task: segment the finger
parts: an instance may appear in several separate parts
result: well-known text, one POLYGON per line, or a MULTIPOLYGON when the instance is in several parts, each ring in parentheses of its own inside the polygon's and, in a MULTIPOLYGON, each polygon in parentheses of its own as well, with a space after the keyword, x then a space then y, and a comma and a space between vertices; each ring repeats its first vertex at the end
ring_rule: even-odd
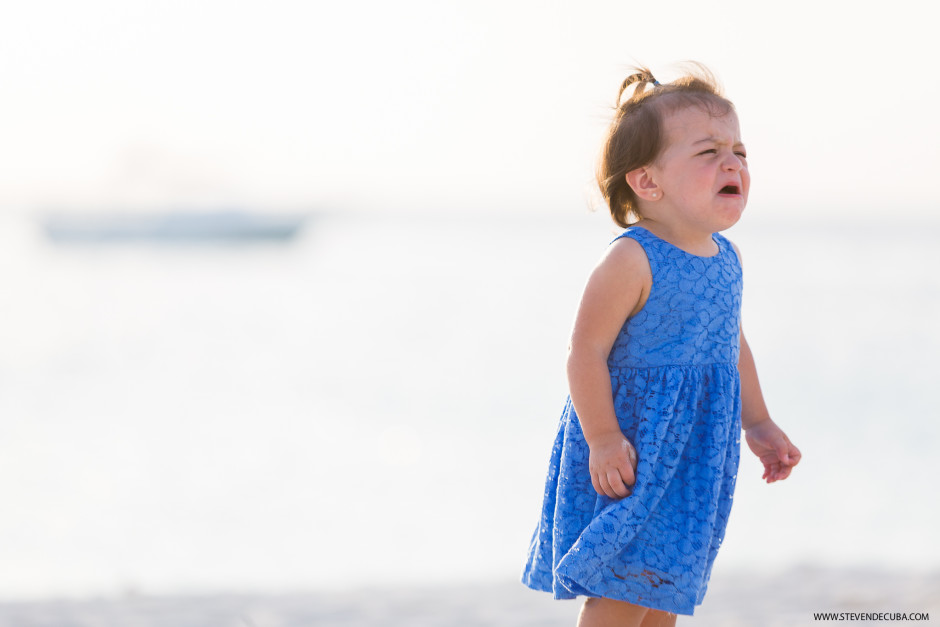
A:
POLYGON ((774 442, 774 449, 780 461, 785 465, 790 465, 790 460, 789 454, 790 452, 790 444, 785 437, 779 437, 774 442))
POLYGON ((592 484, 596 492, 600 495, 604 493, 602 488, 596 476, 592 474, 591 479, 592 484))
POLYGON ((635 483, 635 475, 636 461, 631 464, 621 463, 617 468, 619 475, 627 486, 633 486, 635 483))
POLYGON ((610 469, 607 473, 608 482, 617 497, 623 498, 629 495, 630 491, 626 486, 620 474, 617 469, 610 469))
POLYGON ((617 498, 616 494, 613 490, 610 485, 607 476, 602 473, 598 475, 598 481, 601 486, 603 494, 611 498, 617 498))
POLYGON ((638 455, 633 445, 628 442, 627 445, 627 452, 629 459, 632 471, 635 472, 637 467, 638 461, 638 455))
POLYGON ((760 461, 766 466, 774 464, 780 462, 780 457, 775 450, 769 450, 759 457, 760 461))
POLYGON ((775 476, 779 469, 779 464, 777 463, 767 464, 766 474, 766 479, 767 483, 773 483, 775 480, 775 476))
POLYGON ((801 453, 797 447, 790 442, 790 462, 789 466, 795 466, 800 461, 801 457, 801 453))

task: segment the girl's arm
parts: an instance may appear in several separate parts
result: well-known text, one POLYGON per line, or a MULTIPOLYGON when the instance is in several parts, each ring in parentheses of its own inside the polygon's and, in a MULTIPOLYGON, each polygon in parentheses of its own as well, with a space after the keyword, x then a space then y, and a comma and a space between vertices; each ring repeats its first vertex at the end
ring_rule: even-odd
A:
POLYGON ((741 381, 742 427, 745 432, 745 439, 752 452, 759 457, 764 466, 763 478, 769 483, 788 478, 793 467, 800 461, 801 454, 798 448, 792 444, 786 435, 774 422, 770 417, 761 392, 753 356, 747 343, 742 328, 740 336, 741 351, 738 367, 741 381))
POLYGON ((764 401, 756 370, 756 365, 751 351, 744 335, 743 326, 740 332, 740 354, 738 367, 741 381, 742 413, 742 429, 747 429, 765 420, 770 420, 769 412, 764 401))
MULTIPOLYGON (((744 334, 742 325, 740 332, 740 352, 738 368, 741 382, 742 427, 745 432, 745 439, 752 452, 759 457, 764 466, 763 478, 769 483, 787 478, 793 468, 800 460, 801 454, 798 448, 792 444, 786 435, 771 419, 763 397, 753 356, 744 334)), ((742 255, 736 245, 732 244, 740 261, 742 255)))
POLYGON ((613 243, 592 273, 587 283, 577 314, 570 342, 567 369, 570 395, 590 452, 589 469, 595 490, 612 498, 621 498, 630 495, 629 487, 635 482, 636 452, 622 432, 614 410, 610 377, 607 361, 614 342, 626 320, 641 309, 649 293, 652 279, 648 261, 642 247, 634 240, 623 238, 613 243))

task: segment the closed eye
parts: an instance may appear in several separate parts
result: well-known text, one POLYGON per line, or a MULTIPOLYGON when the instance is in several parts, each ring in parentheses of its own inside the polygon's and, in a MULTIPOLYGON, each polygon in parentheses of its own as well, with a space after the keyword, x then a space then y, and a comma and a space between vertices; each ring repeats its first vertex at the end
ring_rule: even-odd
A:
POLYGON ((712 148, 714 149, 708 149, 699 153, 698 154, 698 155, 711 154, 717 154, 717 149, 712 148))
POLYGON ((747 154, 745 152, 741 151, 742 152, 736 152, 735 154, 740 157, 744 159, 745 159, 747 158, 747 154))

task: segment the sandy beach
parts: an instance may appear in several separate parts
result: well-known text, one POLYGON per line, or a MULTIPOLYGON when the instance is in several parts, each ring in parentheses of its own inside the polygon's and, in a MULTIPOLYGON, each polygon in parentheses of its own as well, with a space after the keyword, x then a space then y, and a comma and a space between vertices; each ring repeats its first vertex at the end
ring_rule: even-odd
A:
MULTIPOLYGON (((232 594, 169 597, 134 595, 111 599, 42 601, 0 604, 0 627, 303 627, 314 625, 337 627, 373 627, 396 626, 423 627, 573 627, 581 602, 558 602, 511 581, 495 584, 469 584, 464 586, 362 589, 332 593, 232 594)), ((911 574, 805 568, 774 575, 741 572, 715 576, 704 604, 697 611, 695 617, 680 617, 677 624, 710 627, 760 626, 765 627, 804 625, 833 622, 844 625, 896 622, 929 623, 940 619, 940 571, 929 574, 911 574), (929 614, 929 620, 816 620, 813 612, 929 614)))

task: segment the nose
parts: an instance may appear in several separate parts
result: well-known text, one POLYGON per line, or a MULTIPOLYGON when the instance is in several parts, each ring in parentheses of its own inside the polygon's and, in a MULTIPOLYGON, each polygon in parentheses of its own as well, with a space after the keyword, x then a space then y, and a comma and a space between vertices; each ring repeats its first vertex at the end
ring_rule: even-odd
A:
POLYGON ((726 156, 722 165, 725 171, 736 172, 744 167, 743 159, 733 152, 729 152, 726 156))

